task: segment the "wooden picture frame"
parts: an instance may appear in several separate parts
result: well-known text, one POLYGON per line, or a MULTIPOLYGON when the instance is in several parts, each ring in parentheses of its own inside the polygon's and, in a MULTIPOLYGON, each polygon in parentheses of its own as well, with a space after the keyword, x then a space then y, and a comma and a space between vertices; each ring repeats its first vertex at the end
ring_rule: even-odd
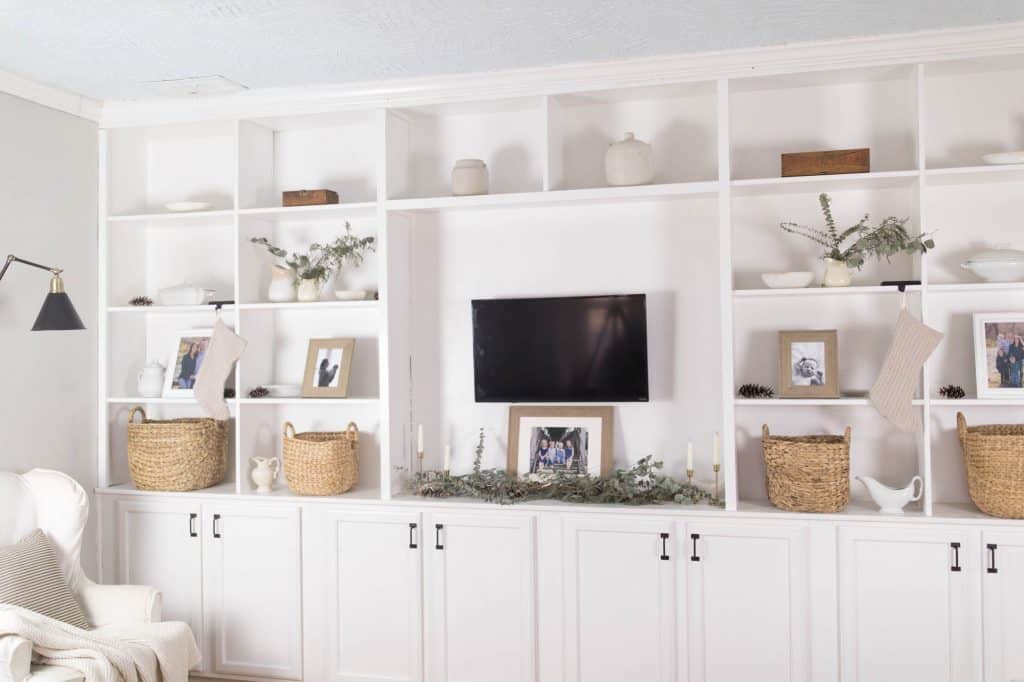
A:
POLYGON ((310 339, 307 354, 306 369, 304 375, 301 395, 305 398, 346 398, 355 342, 354 338, 323 338, 321 339, 310 339), (334 355, 340 353, 340 358, 334 355), (321 367, 325 362, 327 366, 321 367))
POLYGON ((1024 312, 1011 313, 974 313, 973 320, 976 387, 978 398, 993 399, 1018 399, 1024 397, 1024 351, 1018 343, 1024 343, 1024 312), (1003 362, 999 359, 1000 346, 1003 346, 1003 362))
POLYGON ((779 331, 779 398, 836 398, 840 397, 838 369, 838 335, 836 330, 814 330, 810 331, 779 331))
POLYGON ((604 478, 611 472, 613 460, 613 408, 609 406, 510 406, 509 411, 507 470, 511 475, 537 473, 542 469, 580 474, 587 473, 604 478), (568 444, 559 455, 557 448, 551 448, 554 452, 542 454, 550 465, 534 467, 540 458, 531 443, 523 439, 539 439, 548 432, 557 432, 551 438, 562 437, 568 444))

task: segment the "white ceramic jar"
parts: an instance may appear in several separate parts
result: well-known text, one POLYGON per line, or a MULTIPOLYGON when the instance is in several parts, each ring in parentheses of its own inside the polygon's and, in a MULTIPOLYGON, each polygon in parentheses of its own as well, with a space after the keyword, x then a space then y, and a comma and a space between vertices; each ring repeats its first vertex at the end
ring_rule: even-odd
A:
POLYGON ((636 139, 632 132, 626 132, 623 140, 613 143, 606 152, 605 159, 605 171, 607 184, 611 186, 626 186, 648 184, 654 179, 654 172, 651 146, 643 141, 636 139))
POLYGON ((137 375, 137 389, 140 396, 151 398, 162 396, 165 374, 165 368, 160 362, 152 361, 145 366, 137 375))
POLYGON ((452 171, 451 184, 452 194, 456 196, 481 195, 489 193, 489 181, 487 165, 481 159, 461 159, 456 161, 455 165, 452 171))
POLYGON ((321 291, 324 283, 321 280, 300 278, 297 290, 297 297, 300 302, 315 302, 320 300, 321 291))
POLYGON ((270 302, 290 302, 294 301, 296 297, 295 274, 290 268, 278 265, 270 265, 271 278, 268 290, 267 297, 270 302))

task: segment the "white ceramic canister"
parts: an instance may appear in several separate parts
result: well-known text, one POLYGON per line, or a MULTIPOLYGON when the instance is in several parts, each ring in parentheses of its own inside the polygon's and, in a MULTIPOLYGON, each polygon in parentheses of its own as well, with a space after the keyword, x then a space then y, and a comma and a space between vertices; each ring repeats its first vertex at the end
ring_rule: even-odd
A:
POLYGON ((269 302, 290 302, 294 301, 296 297, 295 274, 290 268, 278 265, 271 265, 270 268, 271 277, 267 295, 269 302))
POLYGON ((481 159, 461 159, 456 161, 452 171, 451 184, 452 194, 456 196, 482 195, 489 193, 489 181, 487 165, 481 159))
POLYGON ((606 152, 605 159, 605 171, 607 184, 611 186, 626 186, 647 184, 653 181, 654 173, 651 145, 635 138, 633 132, 626 132, 623 140, 613 143, 606 152))

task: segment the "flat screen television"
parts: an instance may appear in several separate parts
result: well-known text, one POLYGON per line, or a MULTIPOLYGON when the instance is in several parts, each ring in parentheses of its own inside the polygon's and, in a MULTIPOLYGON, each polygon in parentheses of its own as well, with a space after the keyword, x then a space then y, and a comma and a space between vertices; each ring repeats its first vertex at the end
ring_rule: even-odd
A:
POLYGON ((644 402, 649 401, 646 310, 646 296, 642 294, 581 297, 472 300, 475 395, 477 402, 644 402))

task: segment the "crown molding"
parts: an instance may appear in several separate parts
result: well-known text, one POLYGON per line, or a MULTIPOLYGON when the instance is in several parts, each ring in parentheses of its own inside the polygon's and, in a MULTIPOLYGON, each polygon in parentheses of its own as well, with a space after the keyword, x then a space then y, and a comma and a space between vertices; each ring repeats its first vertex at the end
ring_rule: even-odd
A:
POLYGON ((0 91, 56 110, 94 121, 99 121, 102 107, 101 102, 51 86, 39 83, 0 69, 0 91))
POLYGON ((103 102, 98 122, 104 128, 361 109, 425 105, 435 103, 540 96, 584 91, 722 79, 734 79, 862 67, 924 63, 1024 53, 1024 22, 1009 24, 792 44, 779 46, 612 61, 593 62, 495 72, 342 85, 254 90, 223 96, 103 102))

